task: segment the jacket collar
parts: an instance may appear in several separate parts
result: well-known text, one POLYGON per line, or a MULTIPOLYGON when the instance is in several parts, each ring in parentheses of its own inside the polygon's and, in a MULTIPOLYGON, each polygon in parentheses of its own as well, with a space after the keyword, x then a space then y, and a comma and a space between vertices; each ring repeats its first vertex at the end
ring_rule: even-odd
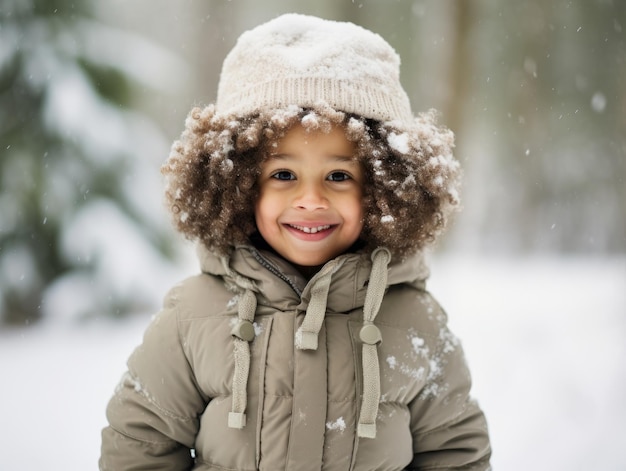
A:
MULTIPOLYGON (((310 299, 311 289, 324 271, 324 267, 308 281, 292 264, 273 252, 246 245, 235 248, 229 257, 221 257, 211 252, 200 244, 197 249, 201 270, 206 273, 222 277, 228 282, 241 287, 240 277, 250 281, 255 285, 260 304, 271 305, 280 308, 308 303, 310 299)), ((371 254, 359 253, 347 253, 327 263, 339 265, 332 276, 332 282, 329 288, 327 307, 330 312, 346 312, 363 306, 372 267, 371 254)), ((388 267, 387 286, 407 284, 423 289, 429 274, 422 252, 401 261, 393 260, 388 267)))

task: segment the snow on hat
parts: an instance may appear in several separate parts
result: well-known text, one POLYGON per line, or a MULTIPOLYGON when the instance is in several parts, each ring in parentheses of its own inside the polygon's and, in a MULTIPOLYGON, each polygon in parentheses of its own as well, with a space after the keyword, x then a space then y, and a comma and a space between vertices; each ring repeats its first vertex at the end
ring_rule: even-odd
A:
POLYGON ((352 23, 332 21, 298 14, 285 14, 242 34, 224 62, 219 83, 216 107, 217 113, 242 117, 259 113, 263 110, 277 109, 295 105, 305 108, 323 106, 377 120, 410 122, 413 118, 409 100, 399 81, 400 58, 394 50, 381 36, 352 23))

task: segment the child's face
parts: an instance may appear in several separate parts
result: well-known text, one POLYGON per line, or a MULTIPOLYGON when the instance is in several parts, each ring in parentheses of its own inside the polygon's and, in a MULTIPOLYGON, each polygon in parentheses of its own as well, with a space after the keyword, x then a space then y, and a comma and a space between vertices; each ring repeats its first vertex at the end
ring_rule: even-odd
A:
POLYGON ((293 127, 269 151, 269 155, 261 165, 260 194, 255 207, 256 224, 265 241, 284 258, 299 266, 318 266, 344 252, 359 238, 363 225, 362 191, 363 173, 360 165, 354 158, 355 145, 345 137, 342 127, 334 127, 330 133, 316 132, 306 132, 299 123, 293 127))

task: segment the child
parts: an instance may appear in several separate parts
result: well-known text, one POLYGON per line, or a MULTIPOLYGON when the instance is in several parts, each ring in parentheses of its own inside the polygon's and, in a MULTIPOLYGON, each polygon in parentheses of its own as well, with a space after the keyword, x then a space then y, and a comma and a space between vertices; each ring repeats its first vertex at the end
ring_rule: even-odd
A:
POLYGON ((175 287, 128 362, 128 369, 108 407, 100 464, 102 470, 168 469, 221 470, 312 470, 489 469, 490 447, 485 420, 477 404, 469 398, 470 378, 459 343, 446 327, 446 315, 425 289, 426 270, 419 253, 440 234, 450 211, 457 206, 458 164, 451 155, 452 133, 436 126, 431 113, 413 117, 407 97, 399 82, 399 57, 381 37, 356 25, 287 14, 243 34, 224 62, 215 106, 191 110, 184 132, 163 169, 168 181, 166 197, 179 231, 198 242, 202 273, 175 287))

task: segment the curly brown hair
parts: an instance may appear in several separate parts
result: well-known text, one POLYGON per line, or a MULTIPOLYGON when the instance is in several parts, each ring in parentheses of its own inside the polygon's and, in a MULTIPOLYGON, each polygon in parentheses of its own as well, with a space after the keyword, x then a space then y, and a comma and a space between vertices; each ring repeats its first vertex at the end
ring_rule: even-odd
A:
POLYGON ((453 134, 445 128, 437 126, 435 112, 421 113, 409 125, 398 122, 380 122, 348 114, 325 107, 303 109, 295 106, 266 112, 243 118, 218 114, 213 104, 203 108, 195 108, 190 112, 181 138, 173 144, 171 154, 161 169, 166 178, 166 202, 170 209, 176 228, 188 238, 202 242, 207 248, 221 255, 226 255, 237 245, 250 243, 250 236, 256 232, 254 213, 261 163, 266 154, 267 146, 282 136, 297 122, 307 130, 329 132, 333 126, 344 126, 347 138, 356 144, 356 158, 362 165, 365 173, 364 196, 364 226, 361 237, 365 250, 370 251, 377 247, 385 246, 397 257, 402 258, 434 242, 445 226, 450 214, 459 204, 460 165, 452 156, 453 134))

